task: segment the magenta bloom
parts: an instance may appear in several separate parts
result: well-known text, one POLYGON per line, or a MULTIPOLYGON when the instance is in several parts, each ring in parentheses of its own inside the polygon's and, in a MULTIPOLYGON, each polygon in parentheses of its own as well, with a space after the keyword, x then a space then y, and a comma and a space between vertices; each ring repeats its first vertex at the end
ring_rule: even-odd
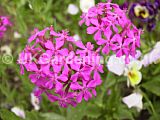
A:
POLYGON ((49 100, 52 102, 58 101, 59 105, 62 107, 67 108, 69 104, 70 105, 71 105, 75 107, 76 107, 77 103, 74 98, 76 97, 74 96, 76 96, 74 92, 69 92, 61 91, 61 90, 57 92, 58 96, 55 96, 51 94, 46 92, 47 95, 49 100))
POLYGON ((76 98, 78 103, 80 103, 80 101, 81 103, 83 96, 86 101, 88 101, 91 97, 92 99, 92 95, 90 91, 92 91, 93 95, 97 96, 96 95, 96 93, 95 88, 97 84, 96 85, 96 80, 90 80, 89 82, 85 81, 83 81, 83 86, 79 85, 79 83, 77 82, 73 82, 71 85, 71 89, 77 91, 75 90, 80 91, 77 96, 77 98, 76 98))
POLYGON ((61 107, 68 107, 68 105, 76 106, 76 104, 81 102, 83 98, 87 101, 92 98, 92 94, 96 96, 95 88, 102 83, 99 72, 103 74, 103 67, 100 63, 99 48, 94 52, 94 45, 89 42, 85 45, 80 41, 75 41, 73 37, 69 36, 68 31, 62 31, 58 33, 55 32, 52 26, 50 28, 48 27, 41 31, 35 29, 32 36, 28 40, 28 44, 22 52, 20 53, 18 61, 21 70, 21 74, 24 74, 25 69, 29 74, 29 78, 33 84, 37 87, 35 94, 39 98, 41 94, 45 93, 50 101, 53 102, 57 101, 61 107), (73 47, 74 45, 77 49, 77 50, 73 47), (76 87, 77 84, 77 89, 76 87))
POLYGON ((99 3, 98 5, 89 9, 88 13, 86 13, 81 16, 82 20, 81 19, 80 24, 81 26, 84 22, 87 27, 87 32, 88 34, 92 34, 94 35, 94 39, 97 43, 98 45, 102 46, 102 53, 108 55, 110 51, 113 51, 115 54, 116 52, 117 57, 126 56, 126 63, 130 62, 129 61, 129 57, 130 55, 134 57, 135 57, 136 52, 136 48, 140 47, 140 36, 142 32, 136 28, 126 16, 126 11, 120 9, 118 5, 117 4, 109 3, 99 3))
POLYGON ((7 26, 8 27, 12 25, 10 21, 9 22, 9 18, 4 16, 0 16, 0 38, 2 38, 3 37, 5 32, 7 30, 7 26))

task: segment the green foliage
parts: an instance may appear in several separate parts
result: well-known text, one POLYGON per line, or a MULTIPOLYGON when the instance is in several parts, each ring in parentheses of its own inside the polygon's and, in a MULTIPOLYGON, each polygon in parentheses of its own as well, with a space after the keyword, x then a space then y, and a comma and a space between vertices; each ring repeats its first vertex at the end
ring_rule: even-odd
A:
POLYGON ((65 117, 52 112, 53 113, 43 113, 40 115, 44 117, 42 118, 45 120, 65 120, 65 117))
POLYGON ((142 83, 142 87, 143 87, 147 90, 158 96, 160 96, 160 81, 159 77, 157 78, 156 78, 147 82, 143 84, 142 83))
POLYGON ((20 120, 22 119, 18 117, 13 113, 5 109, 1 109, 0 112, 0 118, 2 118, 2 120, 20 120))

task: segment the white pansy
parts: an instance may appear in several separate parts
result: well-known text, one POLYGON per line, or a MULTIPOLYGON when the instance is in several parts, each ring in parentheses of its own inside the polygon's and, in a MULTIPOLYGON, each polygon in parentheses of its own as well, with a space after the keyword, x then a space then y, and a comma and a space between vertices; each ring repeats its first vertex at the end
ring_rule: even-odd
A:
POLYGON ((87 13, 90 8, 94 6, 95 6, 95 0, 80 0, 80 10, 81 8, 82 12, 87 13))
POLYGON ((137 108, 138 112, 139 111, 143 109, 143 104, 142 100, 143 98, 142 94, 138 93, 132 93, 132 94, 123 98, 122 101, 129 107, 127 108, 132 108, 133 107, 137 108))
MULTIPOLYGON (((142 62, 138 60, 136 60, 136 58, 134 58, 130 56, 130 63, 128 64, 125 63, 125 56, 120 57, 116 57, 116 55, 112 55, 109 59, 107 65, 109 71, 115 74, 120 76, 123 75, 127 77, 127 84, 129 88, 130 85, 134 87, 134 86, 139 84, 140 83, 142 79, 142 75, 140 71, 140 70, 142 67, 142 62)), ((140 53, 137 52, 138 56, 137 54, 137 58, 140 56, 140 53)))
POLYGON ((76 33, 73 37, 75 41, 77 41, 81 40, 80 36, 77 34, 76 33))
POLYGON ((5 45, 1 47, 0 50, 2 53, 9 55, 11 55, 12 52, 11 49, 8 45, 5 45))
POLYGON ((154 48, 156 49, 160 49, 160 42, 157 42, 154 48))
POLYGON ((19 32, 14 32, 14 38, 18 39, 22 37, 21 34, 17 33, 19 32))
POLYGON ((15 116, 16 115, 24 119, 25 119, 25 114, 24 110, 20 109, 22 108, 17 107, 13 107, 12 109, 11 107, 11 110, 14 114, 15 112, 15 116))
POLYGON ((34 93, 31 93, 31 103, 33 106, 35 110, 40 110, 40 99, 35 96, 34 93))
POLYGON ((150 54, 150 63, 156 63, 160 58, 160 48, 158 49, 159 48, 155 48, 155 50, 154 48, 150 54))
POLYGON ((109 71, 114 73, 115 74, 120 76, 123 75, 125 68, 125 62, 124 57, 116 57, 116 55, 112 55, 109 59, 107 65, 109 71))
POLYGON ((124 75, 127 76, 127 84, 128 86, 132 85, 134 88, 134 86, 139 84, 141 82, 142 78, 142 73, 139 71, 142 67, 142 62, 138 60, 134 60, 132 61, 126 66, 124 75))
POLYGON ((127 68, 129 69, 133 69, 133 66, 136 70, 140 70, 142 67, 142 62, 138 60, 133 60, 132 62, 131 60, 129 64, 127 64, 127 68))
POLYGON ((72 4, 69 4, 68 7, 67 12, 72 15, 76 15, 79 11, 79 9, 76 5, 72 4))
POLYGON ((160 60, 160 42, 157 42, 152 51, 146 54, 145 55, 143 58, 142 62, 145 67, 149 65, 154 63, 158 63, 160 60))
POLYGON ((145 54, 142 60, 142 64, 146 67, 150 64, 151 64, 150 59, 150 54, 145 54))

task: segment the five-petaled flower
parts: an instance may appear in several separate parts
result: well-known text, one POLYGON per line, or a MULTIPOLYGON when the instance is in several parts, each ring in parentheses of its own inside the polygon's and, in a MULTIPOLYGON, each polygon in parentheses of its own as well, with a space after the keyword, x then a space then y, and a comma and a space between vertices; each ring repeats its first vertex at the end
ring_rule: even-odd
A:
POLYGON ((121 10, 117 4, 114 4, 109 2, 107 3, 100 3, 97 5, 89 9, 87 13, 83 13, 81 17, 83 19, 79 22, 81 26, 84 22, 87 27, 87 33, 90 34, 94 34, 94 39, 98 45, 103 46, 102 48, 102 52, 107 55, 108 55, 110 51, 112 51, 116 53, 117 57, 120 57, 124 55, 126 59, 125 58, 126 63, 129 63, 129 57, 130 55, 134 57, 135 57, 136 48, 140 47, 140 36, 142 32, 141 30, 137 29, 127 17, 126 15, 126 11, 125 10, 121 10))
POLYGON ((55 32, 52 26, 50 28, 48 27, 41 31, 35 29, 33 34, 28 40, 28 44, 25 49, 21 52, 18 60, 18 64, 20 64, 21 74, 24 74, 24 68, 29 73, 29 77, 32 83, 36 85, 37 89, 33 92, 38 99, 42 93, 46 94, 51 102, 57 101, 61 107, 68 107, 68 105, 76 106, 76 104, 81 102, 83 97, 87 101, 92 97, 92 93, 95 97, 96 95, 95 88, 102 83, 102 81, 99 72, 103 73, 103 67, 100 63, 99 49, 94 50, 94 45, 89 42, 85 45, 80 41, 76 41, 73 37, 69 36, 68 31, 63 30, 58 33, 55 32), (75 89, 75 88, 76 85, 83 86, 75 89), (74 44, 78 48, 76 49, 74 48, 74 44), (49 35, 46 34, 49 33, 49 35))

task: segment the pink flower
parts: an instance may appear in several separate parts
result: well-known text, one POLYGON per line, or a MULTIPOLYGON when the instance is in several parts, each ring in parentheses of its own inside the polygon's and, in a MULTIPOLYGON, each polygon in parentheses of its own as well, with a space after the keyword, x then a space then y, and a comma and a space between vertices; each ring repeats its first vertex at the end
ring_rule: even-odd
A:
POLYGON ((50 93, 46 93, 48 97, 48 99, 52 102, 58 101, 59 105, 62 107, 67 108, 69 104, 75 107, 77 104, 76 100, 74 99, 75 95, 73 92, 69 92, 67 93, 63 91, 59 91, 57 94, 59 95, 57 96, 55 96, 50 93))
POLYGON ((68 107, 68 105, 76 106, 81 100, 77 99, 78 94, 79 96, 79 91, 71 88, 72 84, 77 82, 88 89, 87 91, 83 91, 83 95, 79 97, 86 100, 90 99, 92 95, 88 94, 90 89, 95 96, 96 94, 95 88, 102 83, 99 72, 103 73, 103 66, 100 65, 99 52, 100 50, 98 49, 94 52, 94 45, 89 42, 85 45, 80 41, 76 41, 71 37, 67 31, 63 31, 58 33, 55 32, 52 26, 49 29, 48 27, 41 31, 35 28, 34 32, 30 38, 28 44, 23 51, 19 55, 18 63, 21 69, 21 74, 25 74, 24 73, 25 68, 29 74, 29 78, 31 81, 37 88, 35 91, 35 96, 40 97, 43 93, 47 95, 48 99, 52 102, 58 102, 61 107, 68 107), (74 43, 77 48, 77 50, 73 47, 74 43))
POLYGON ((4 35, 4 34, 8 27, 12 26, 11 22, 10 22, 8 17, 2 16, 0 16, 0 37, 1 39, 4 35))
POLYGON ((89 12, 84 14, 82 18, 81 24, 84 23, 88 23, 86 24, 87 28, 87 32, 88 34, 92 34, 94 35, 94 39, 98 45, 102 46, 102 53, 108 55, 110 51, 112 51, 116 53, 117 57, 124 55, 126 56, 126 63, 130 62, 129 61, 129 55, 135 57, 136 50, 139 46, 140 48, 140 36, 142 32, 136 28, 126 16, 126 11, 121 10, 117 4, 114 4, 109 2, 107 3, 100 3, 94 7, 91 8, 87 11, 89 12), (87 16, 87 20, 86 18, 87 16))
POLYGON ((63 55, 67 56, 68 54, 68 49, 66 48, 60 49, 64 43, 62 44, 61 45, 60 41, 56 41, 56 43, 54 46, 51 40, 50 42, 49 39, 45 44, 46 49, 51 50, 52 53, 56 55, 63 55))
POLYGON ((57 43, 60 47, 63 46, 66 41, 74 42, 72 41, 74 41, 73 37, 72 37, 68 35, 68 31, 66 31, 62 30, 62 32, 57 34, 58 38, 56 38, 57 42, 57 43))
POLYGON ((73 82, 71 85, 71 89, 73 90, 77 90, 81 91, 78 93, 77 98, 76 98, 78 103, 80 103, 80 101, 81 103, 83 96, 86 101, 88 101, 91 97, 92 99, 92 94, 90 93, 90 89, 95 96, 96 96, 96 92, 95 89, 96 85, 97 85, 95 80, 85 81, 83 79, 82 83, 83 81, 83 86, 79 85, 79 83, 77 82, 73 82))
POLYGON ((49 30, 49 28, 48 27, 41 31, 40 31, 36 28, 36 29, 34 29, 32 36, 28 39, 28 42, 30 43, 31 42, 36 39, 36 42, 39 42, 42 36, 44 36, 47 30, 49 30), (36 38, 37 38, 37 39, 36 38))
POLYGON ((97 19, 92 19, 91 22, 94 26, 88 27, 87 29, 87 33, 90 34, 91 34, 95 33, 94 38, 96 40, 100 39, 102 37, 102 33, 105 29, 104 28, 104 24, 103 23, 99 23, 97 19))
POLYGON ((71 80, 75 82, 75 80, 76 82, 79 77, 83 79, 84 80, 88 80, 90 75, 91 69, 91 67, 87 66, 83 66, 81 69, 81 64, 73 64, 75 63, 71 64, 71 68, 76 71, 75 74, 74 73, 71 77, 71 80))
POLYGON ((92 54, 92 51, 94 47, 92 43, 91 45, 91 42, 87 42, 86 46, 81 42, 83 41, 79 41, 75 42, 76 46, 82 49, 78 49, 76 52, 76 54, 79 54, 81 56, 86 56, 87 54, 90 55, 92 54))
POLYGON ((122 37, 118 34, 115 34, 111 40, 112 44, 112 48, 111 49, 116 52, 116 56, 119 57, 123 56, 124 55, 128 55, 129 54, 129 50, 128 46, 129 42, 127 41, 123 41, 122 37))
POLYGON ((104 45, 103 49, 102 50, 103 53, 105 54, 109 54, 111 45, 111 40, 112 30, 111 32, 110 28, 106 29, 106 32, 104 34, 104 36, 107 38, 105 39, 102 38, 97 41, 97 44, 100 45, 104 45))
POLYGON ((88 15, 89 14, 83 13, 80 17, 83 19, 80 21, 79 22, 80 27, 84 22, 85 24, 85 25, 89 26, 90 24, 90 19, 88 15))

